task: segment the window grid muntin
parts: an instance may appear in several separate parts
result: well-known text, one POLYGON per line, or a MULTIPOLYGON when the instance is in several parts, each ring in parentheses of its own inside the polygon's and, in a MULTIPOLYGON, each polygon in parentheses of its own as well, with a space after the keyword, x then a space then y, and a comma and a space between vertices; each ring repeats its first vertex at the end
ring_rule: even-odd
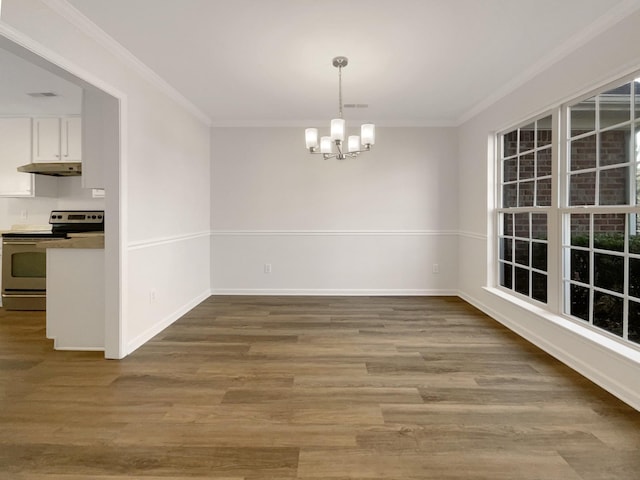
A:
POLYGON ((499 224, 498 249, 498 285, 512 293, 540 303, 547 302, 539 299, 534 290, 534 274, 543 275, 546 281, 546 291, 543 297, 547 300, 549 279, 548 268, 548 239, 534 238, 533 215, 544 216, 545 224, 545 230, 548 235, 548 215, 544 209, 519 209, 500 209, 498 224, 499 224), (545 245, 547 271, 534 266, 534 244, 545 245), (528 265, 519 262, 517 256, 517 249, 516 242, 526 243, 527 249, 528 265), (528 286, 527 293, 518 290, 517 281, 519 270, 527 272, 528 280, 528 286), (527 216, 527 236, 518 235, 516 216, 527 216), (510 272, 510 286, 503 282, 503 268, 508 268, 510 272), (502 246, 510 243, 510 260, 504 258, 502 246), (506 225, 510 225, 510 235, 506 231, 506 225), (509 223, 505 220, 510 217, 509 223))
MULTIPOLYGON (((513 128, 499 136, 500 168, 500 189, 498 201, 499 208, 509 208, 546 207, 551 206, 553 193, 551 189, 548 205, 540 205, 539 192, 539 185, 543 180, 553 181, 553 170, 547 175, 538 175, 540 152, 553 152, 553 143, 550 138, 547 143, 540 145, 540 131, 546 131, 537 126, 549 119, 549 130, 553 131, 553 123, 550 112, 518 127, 513 128), (523 178, 521 170, 522 163, 521 159, 529 155, 533 155, 533 167, 532 176, 523 178), (532 148, 521 150, 522 142, 522 131, 533 125, 533 133, 532 148), (515 205, 505 206, 505 186, 516 186, 515 205), (531 205, 524 205, 524 200, 521 194, 524 187, 531 183, 533 188, 531 205), (516 160, 516 168, 515 175, 509 175, 516 180, 505 180, 506 162, 516 160), (505 155, 505 145, 507 137, 511 137, 515 132, 515 154, 505 155)), ((510 147, 509 151, 514 150, 510 147)))
POLYGON ((563 313, 571 318, 577 319, 581 323, 586 323, 617 338, 633 343, 639 343, 628 339, 629 331, 629 316, 630 302, 640 303, 640 292, 637 296, 630 294, 630 259, 640 260, 640 253, 633 253, 629 252, 630 239, 632 232, 637 233, 632 227, 631 217, 639 213, 634 209, 627 207, 626 212, 612 212, 610 208, 606 213, 625 213, 625 220, 623 241, 623 251, 618 251, 595 247, 595 240, 598 233, 594 220, 597 215, 603 215, 599 208, 593 207, 591 212, 577 211, 567 208, 563 214, 564 231, 562 244, 564 264, 562 271, 565 300, 563 304, 563 313), (597 294, 603 294, 618 298, 622 301, 622 335, 607 330, 596 324, 597 319, 595 308, 595 298, 597 294), (597 254, 608 255, 622 259, 622 293, 596 284, 595 276, 597 268, 595 258, 597 254), (572 244, 570 228, 571 224, 570 218, 572 214, 589 215, 589 238, 588 247, 572 244), (576 280, 572 277, 570 254, 572 250, 587 252, 589 256, 588 269, 588 283, 576 280), (571 288, 572 284, 588 290, 588 318, 584 319, 571 313, 571 288))
POLYGON ((566 124, 564 129, 566 141, 564 151, 566 155, 565 163, 566 167, 566 174, 563 182, 564 186, 563 205, 570 206, 631 205, 636 203, 637 197, 640 193, 636 187, 636 195, 631 195, 635 186, 633 180, 638 171, 636 153, 638 148, 634 149, 635 130, 640 126, 640 122, 636 122, 635 107, 636 103, 635 84, 634 79, 629 79, 625 82, 610 86, 589 95, 582 99, 574 101, 566 106, 566 124), (628 101, 630 114, 628 119, 613 125, 608 125, 604 128, 600 128, 601 116, 601 102, 603 93, 631 84, 628 101), (625 167, 629 169, 626 175, 628 187, 625 203, 611 204, 601 204, 601 172, 625 167), (609 132, 621 130, 621 127, 627 127, 629 131, 629 140, 627 144, 626 162, 602 166, 601 157, 602 135, 609 132), (571 180, 573 176, 586 174, 595 172, 594 193, 593 204, 579 204, 571 205, 571 180), (595 151, 595 167, 572 170, 572 143, 582 140, 594 136, 596 140, 595 151), (572 136, 572 128, 573 108, 583 104, 594 98, 594 128, 572 136))

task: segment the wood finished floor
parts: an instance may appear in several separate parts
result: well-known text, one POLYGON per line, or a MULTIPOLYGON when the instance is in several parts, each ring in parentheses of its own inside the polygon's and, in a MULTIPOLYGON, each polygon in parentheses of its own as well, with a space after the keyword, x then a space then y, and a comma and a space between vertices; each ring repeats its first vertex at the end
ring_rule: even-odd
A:
POLYGON ((0 312, 0 479, 59 480, 100 479, 180 479, 257 480, 300 479, 569 480, 640 479, 640 414, 457 298, 345 297, 211 297, 123 361, 105 361, 99 353, 55 352, 45 337, 44 314, 35 312, 0 312))

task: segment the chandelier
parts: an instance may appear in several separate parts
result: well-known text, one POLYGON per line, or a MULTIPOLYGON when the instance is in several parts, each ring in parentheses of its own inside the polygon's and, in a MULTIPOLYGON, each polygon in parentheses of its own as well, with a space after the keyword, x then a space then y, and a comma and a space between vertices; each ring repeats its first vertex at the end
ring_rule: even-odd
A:
POLYGON ((330 136, 323 136, 318 140, 318 128, 307 128, 305 132, 306 148, 313 154, 322 154, 324 159, 336 158, 342 161, 348 157, 355 157, 365 151, 370 151, 375 142, 375 124, 365 124, 361 125, 361 136, 356 135, 348 136, 346 152, 344 148, 345 130, 345 121, 343 117, 342 86, 342 68, 346 67, 348 63, 348 58, 343 56, 334 57, 332 62, 333 66, 338 68, 339 90, 338 101, 339 99, 339 111, 338 118, 331 119, 330 130, 330 136), (336 150, 333 149, 334 144, 336 150))

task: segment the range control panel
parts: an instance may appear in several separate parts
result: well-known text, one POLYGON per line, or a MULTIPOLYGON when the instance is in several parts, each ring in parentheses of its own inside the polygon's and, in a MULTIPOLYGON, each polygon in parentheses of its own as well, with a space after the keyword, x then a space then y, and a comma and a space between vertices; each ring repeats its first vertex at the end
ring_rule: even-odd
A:
POLYGON ((49 223, 53 225, 83 224, 98 225, 104 225, 104 210, 100 211, 52 211, 50 216, 49 223))

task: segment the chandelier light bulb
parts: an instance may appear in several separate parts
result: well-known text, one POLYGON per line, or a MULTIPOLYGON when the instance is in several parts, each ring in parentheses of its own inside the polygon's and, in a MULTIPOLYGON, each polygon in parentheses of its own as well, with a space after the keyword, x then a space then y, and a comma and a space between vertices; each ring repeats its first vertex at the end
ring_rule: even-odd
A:
POLYGON ((323 136, 322 138, 321 136, 320 147, 320 153, 327 154, 331 154, 332 152, 332 141, 331 137, 327 136, 323 136))
POLYGON ((332 141, 340 141, 340 142, 344 141, 345 133, 345 120, 341 118, 331 120, 331 137, 332 141))
POLYGON ((361 145, 359 136, 349 136, 348 139, 348 152, 352 153, 355 152, 360 151, 361 145))
POLYGON ((361 127, 362 144, 366 146, 375 144, 375 124, 363 124, 361 127))
POLYGON ((310 149, 314 149, 318 147, 318 129, 316 128, 307 128, 305 131, 306 148, 312 150, 310 149))

